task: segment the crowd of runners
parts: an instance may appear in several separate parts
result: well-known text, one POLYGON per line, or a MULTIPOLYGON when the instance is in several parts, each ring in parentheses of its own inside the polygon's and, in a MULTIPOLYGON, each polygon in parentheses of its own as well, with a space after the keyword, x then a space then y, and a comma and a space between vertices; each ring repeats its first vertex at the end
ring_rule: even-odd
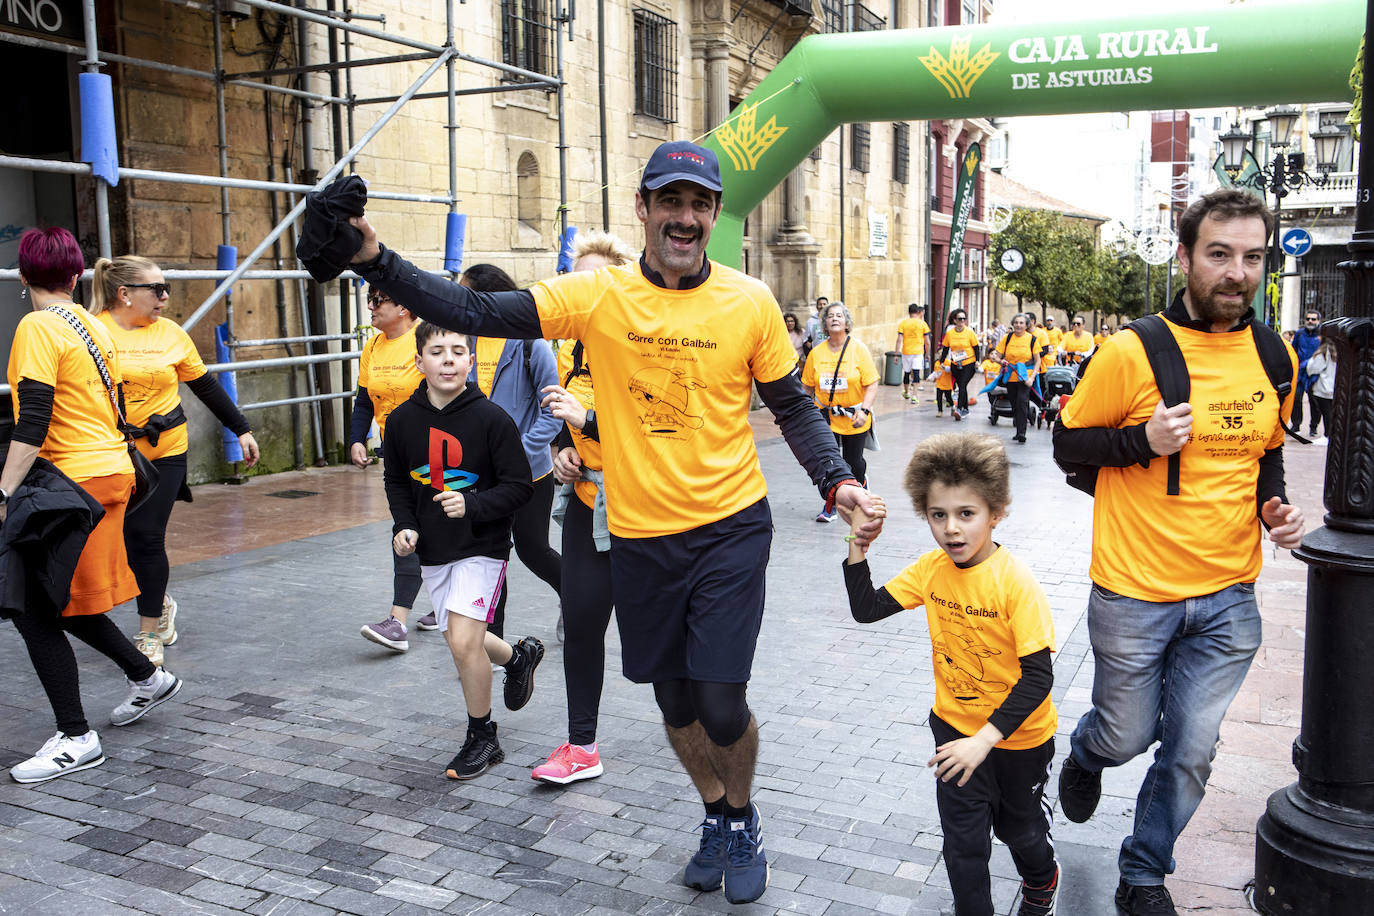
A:
MULTIPOLYGON (((759 899, 770 881, 761 810, 751 799, 760 735, 746 698, 764 607, 773 521, 747 415, 756 390, 822 503, 816 520, 848 524, 842 575, 855 620, 870 624, 903 610, 925 606, 937 679, 930 721, 945 864, 959 916, 992 913, 988 864, 993 834, 1007 843, 1021 879, 1020 916, 1053 914, 1061 882, 1044 792, 1054 758, 1053 625, 1044 593, 1029 570, 991 539, 1012 501, 1008 456, 1001 440, 969 432, 934 435, 916 447, 903 482, 915 513, 929 524, 936 547, 875 590, 865 555, 892 509, 867 487, 864 449, 874 446, 877 369, 843 303, 821 300, 804 329, 786 321, 765 285, 704 256, 723 193, 716 156, 691 142, 665 142, 648 159, 634 203, 646 237, 642 254, 605 232, 579 236, 573 271, 523 290, 491 264, 470 267, 456 284, 420 270, 383 244, 342 183, 315 195, 303 237, 366 279, 375 333, 363 351, 349 453, 359 467, 380 459, 392 519, 392 611, 360 636, 398 654, 408 649, 409 615, 422 584, 434 609, 413 625, 443 633, 461 682, 468 722, 445 776, 472 780, 504 760, 492 711, 493 670, 503 671, 503 705, 517 710, 530 701, 545 648, 537 638, 505 639, 506 570, 511 550, 557 594, 568 704, 566 738, 530 776, 563 785, 603 774, 597 738, 607 631, 614 608, 626 678, 652 687, 669 741, 703 803, 701 838, 681 880, 739 904, 759 899), (549 545, 550 517, 561 521, 561 554, 549 545), (374 457, 367 444, 374 422, 381 435, 374 457)), ((21 783, 40 782, 103 763, 102 742, 84 715, 69 633, 113 659, 130 682, 110 724, 128 726, 182 689, 163 661, 177 634, 163 539, 174 499, 185 496, 186 430, 176 384, 186 382, 256 461, 259 449, 247 422, 212 380, 183 331, 158 316, 171 293, 156 263, 131 257, 98 263, 92 307, 72 302, 84 264, 71 234, 57 228, 24 234, 19 269, 35 310, 18 325, 8 372, 17 414, 0 481, 6 584, 0 615, 15 622, 54 712, 58 733, 10 774, 21 783), (138 638, 128 639, 105 613, 138 596, 138 638)), ((1075 318, 1068 333, 1018 314, 1004 334, 978 334, 956 308, 937 345, 917 305, 897 329, 905 398, 914 402, 933 355, 938 407, 961 421, 980 396, 1006 398, 1022 443, 1033 398, 1054 410, 1056 457, 1094 468, 1099 514, 1094 528, 1093 607, 1115 603, 1144 619, 1223 594, 1217 614, 1252 611, 1261 519, 1279 546, 1296 546, 1303 518, 1282 494, 1282 424, 1293 399, 1261 331, 1236 306, 1256 276, 1270 217, 1262 206, 1205 198, 1186 213, 1180 260, 1199 265, 1163 320, 1193 365, 1224 349, 1227 373, 1195 380, 1194 389, 1254 388, 1255 347, 1276 394, 1245 420, 1257 428, 1224 459, 1191 448, 1192 408, 1163 402, 1166 385, 1141 368, 1143 331, 1095 344, 1075 318), (1231 525, 1237 536, 1198 550, 1200 569, 1192 577, 1156 571, 1139 538, 1163 548, 1159 506, 1150 522, 1132 521, 1146 489, 1159 485, 1161 505, 1195 518, 1194 533, 1231 525), (1098 347, 1110 369, 1082 375, 1086 396, 1063 401, 1037 379, 1060 367, 1075 376, 1098 347), (1113 559, 1128 544, 1144 574, 1113 559)), ((1221 666, 1192 656, 1190 623, 1157 640, 1152 663, 1093 635, 1100 683, 1060 773, 1060 803, 1072 821, 1092 815, 1102 768, 1126 762, 1159 737, 1165 744, 1142 793, 1164 794, 1123 845, 1119 906, 1144 916, 1175 911, 1163 886, 1173 844, 1200 797, 1221 716, 1257 646, 1238 646, 1221 666), (1197 711, 1170 717, 1160 698, 1183 663, 1217 671, 1225 686, 1197 711)))

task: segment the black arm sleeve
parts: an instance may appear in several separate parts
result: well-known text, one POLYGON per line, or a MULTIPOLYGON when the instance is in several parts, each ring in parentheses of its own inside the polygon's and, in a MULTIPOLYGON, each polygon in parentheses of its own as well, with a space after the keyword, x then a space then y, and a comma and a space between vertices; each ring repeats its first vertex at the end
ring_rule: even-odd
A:
POLYGON ((364 386, 359 385, 355 394, 350 422, 350 433, 349 444, 360 443, 365 443, 375 414, 374 407, 367 390, 364 386))
POLYGON ((1108 467, 1127 467, 1133 464, 1147 466, 1152 459, 1158 457, 1149 446, 1145 424, 1120 428, 1097 427, 1071 428, 1065 426, 1062 417, 1055 422, 1053 430, 1053 453, 1056 461, 1077 463, 1108 467))
POLYGON ((205 404, 222 426, 229 428, 236 436, 241 436, 251 431, 251 426, 245 417, 229 397, 226 390, 208 373, 186 383, 188 388, 205 404))
POLYGON ((54 387, 34 380, 23 378, 18 383, 17 388, 19 415, 13 430, 12 441, 41 447, 46 438, 51 418, 55 392, 54 387))
POLYGON ((526 290, 503 292, 477 292, 440 277, 424 272, 383 245, 380 255, 374 260, 354 265, 355 271, 417 316, 447 329, 474 335, 518 339, 542 339, 543 335, 533 294, 526 290))
MULTIPOLYGON (((1257 501, 1257 511, 1264 525, 1260 509, 1269 498, 1278 495, 1283 502, 1287 504, 1285 477, 1282 446, 1267 450, 1258 462, 1257 501)), ((1265 524, 1266 530, 1270 526, 1265 524)))
POLYGON ((1011 735, 1044 701, 1050 694, 1053 684, 1053 670, 1050 650, 1046 648, 1020 658, 1021 677, 1011 688, 1006 698, 988 720, 1005 738, 1011 735))
POLYGON ((827 424, 800 383, 796 370, 773 382, 756 382, 761 399, 773 414, 783 436, 797 460, 806 471, 825 499, 834 486, 846 480, 854 480, 853 473, 844 461, 838 445, 827 424))
POLYGON ((870 568, 866 560, 853 564, 843 562, 845 582, 853 618, 859 623, 871 623, 905 610, 885 588, 874 590, 872 585, 870 568))
POLYGON ((575 447, 569 425, 565 423, 551 444, 555 451, 560 451, 565 448, 575 447))

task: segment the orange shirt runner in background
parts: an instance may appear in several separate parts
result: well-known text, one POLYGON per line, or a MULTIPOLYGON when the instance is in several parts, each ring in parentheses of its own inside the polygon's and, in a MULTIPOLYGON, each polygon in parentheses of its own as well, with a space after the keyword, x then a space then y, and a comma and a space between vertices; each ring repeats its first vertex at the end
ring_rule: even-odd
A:
POLYGON ((976 363, 976 351, 979 345, 979 339, 977 333, 966 327, 962 332, 952 328, 946 331, 942 339, 941 345, 949 348, 948 358, 954 366, 961 366, 976 363))
MULTIPOLYGON (((571 375, 574 369, 573 352, 578 342, 572 339, 562 341, 557 356, 557 373, 559 381, 585 410, 595 410, 595 397, 589 363, 584 350, 582 354, 580 370, 576 375, 571 375)), ((583 466, 591 470, 600 471, 604 468, 601 443, 586 436, 571 424, 566 424, 583 466)), ((574 491, 580 500, 589 508, 595 508, 597 486, 593 481, 579 479, 574 484, 574 491)))
POLYGON ((368 339, 361 354, 358 385, 366 389, 373 406, 375 420, 384 442, 386 421, 392 411, 415 392, 423 378, 416 365, 416 347, 414 326, 395 339, 389 339, 385 333, 377 333, 368 339))
MULTIPOLYGON (((110 311, 106 310, 96 317, 109 332, 120 355, 126 417, 134 426, 144 426, 152 415, 169 415, 181 402, 178 382, 188 382, 206 375, 206 368, 190 336, 175 322, 160 317, 145 327, 125 330, 114 321, 110 311)), ((160 433, 157 446, 152 446, 146 437, 138 437, 135 442, 140 451, 151 460, 185 453, 188 448, 188 426, 183 423, 160 433)))
MULTIPOLYGON (((866 387, 877 383, 879 375, 870 353, 865 345, 851 337, 844 349, 844 360, 837 376, 836 367, 841 353, 830 349, 828 341, 812 349, 804 366, 801 379, 803 385, 814 390, 814 401, 817 407, 827 411, 830 406, 851 407, 862 404, 866 387), (834 385, 833 401, 831 397, 832 380, 834 385)), ((867 432, 872 423, 872 414, 866 412, 864 424, 855 428, 850 415, 827 413, 831 431, 842 436, 867 432)))

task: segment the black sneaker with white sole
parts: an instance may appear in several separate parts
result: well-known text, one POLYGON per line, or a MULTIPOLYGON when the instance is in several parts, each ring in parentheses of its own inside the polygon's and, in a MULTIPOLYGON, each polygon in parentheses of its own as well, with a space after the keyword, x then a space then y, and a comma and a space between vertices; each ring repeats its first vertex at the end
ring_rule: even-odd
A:
POLYGON ((520 710, 530 701, 534 687, 534 672, 544 657, 545 649, 541 641, 535 637, 527 636, 519 641, 515 647, 515 656, 505 667, 505 676, 503 688, 504 701, 507 708, 511 710, 520 710))
POLYGON ((487 732, 469 728, 464 744, 458 753, 449 764, 445 774, 449 779, 462 780, 472 779, 485 772, 493 766, 504 761, 505 757, 496 736, 496 723, 491 723, 487 732))

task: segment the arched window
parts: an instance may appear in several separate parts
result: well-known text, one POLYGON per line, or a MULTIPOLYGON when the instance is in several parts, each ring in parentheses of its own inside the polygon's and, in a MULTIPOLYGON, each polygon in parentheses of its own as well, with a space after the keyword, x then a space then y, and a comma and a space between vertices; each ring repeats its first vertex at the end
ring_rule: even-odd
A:
POLYGON ((533 153, 524 150, 519 156, 516 169, 517 181, 516 195, 517 199, 518 237, 516 244, 521 248, 536 248, 542 246, 542 205, 539 164, 533 153))

